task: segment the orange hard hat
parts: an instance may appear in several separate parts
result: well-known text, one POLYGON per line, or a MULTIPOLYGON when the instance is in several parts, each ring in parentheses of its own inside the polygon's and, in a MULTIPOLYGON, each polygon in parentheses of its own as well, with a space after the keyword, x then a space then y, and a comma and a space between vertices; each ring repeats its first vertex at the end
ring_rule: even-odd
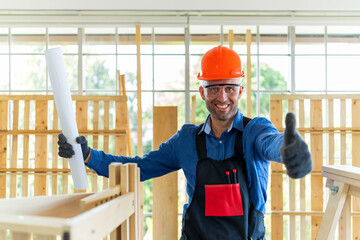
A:
POLYGON ((240 78, 245 76, 243 71, 241 69, 241 62, 240 58, 237 53, 233 50, 229 48, 225 47, 219 45, 219 46, 211 49, 205 53, 201 61, 201 71, 197 77, 200 80, 212 80, 229 79, 240 78))

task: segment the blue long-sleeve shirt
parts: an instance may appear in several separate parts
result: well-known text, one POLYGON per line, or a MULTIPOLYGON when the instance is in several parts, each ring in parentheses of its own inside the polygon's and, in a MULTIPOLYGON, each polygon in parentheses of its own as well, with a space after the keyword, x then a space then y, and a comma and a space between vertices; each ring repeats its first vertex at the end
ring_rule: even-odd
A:
MULTIPOLYGON (((256 117, 250 121, 244 130, 243 123, 243 115, 238 111, 232 124, 227 131, 223 132, 219 139, 211 131, 209 115, 201 131, 206 132, 206 140, 207 156, 215 160, 223 160, 234 156, 234 147, 237 131, 243 131, 243 143, 244 157, 246 164, 249 188, 251 200, 255 207, 260 211, 265 213, 265 204, 267 199, 266 188, 267 190, 269 161, 281 162, 279 150, 283 142, 283 134, 280 134, 271 122, 265 118, 256 117)), ((158 150, 152 151, 142 157, 137 156, 133 157, 117 156, 106 154, 102 151, 91 149, 91 159, 86 166, 92 169, 100 175, 108 177, 108 165, 112 162, 133 163, 137 163, 140 169, 141 181, 160 176, 183 168, 187 181, 187 193, 189 197, 189 203, 191 202, 195 186, 195 182, 196 168, 198 160, 195 141, 195 137, 198 126, 191 124, 185 124, 182 128, 167 141, 161 144, 158 150)), ((189 204, 185 204, 184 211, 185 212, 189 204)))

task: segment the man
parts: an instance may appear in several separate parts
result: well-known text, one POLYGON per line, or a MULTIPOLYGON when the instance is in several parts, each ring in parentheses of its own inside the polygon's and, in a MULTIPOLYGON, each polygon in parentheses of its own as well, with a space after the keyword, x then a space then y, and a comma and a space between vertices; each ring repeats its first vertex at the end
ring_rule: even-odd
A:
MULTIPOLYGON (((244 88, 241 84, 241 78, 245 76, 241 68, 241 62, 237 53, 229 48, 218 46, 208 51, 203 57, 201 63, 201 71, 197 78, 202 81, 199 91, 210 113, 204 124, 198 126, 191 124, 186 124, 173 136, 156 150, 142 156, 133 157, 115 156, 89 148, 85 137, 81 136, 77 138, 77 142, 81 144, 85 162, 87 166, 103 176, 108 176, 108 165, 112 162, 136 162, 140 168, 142 181, 163 175, 182 168, 187 179, 187 192, 189 196, 189 204, 184 205, 183 227, 181 239, 204 239, 208 240, 239 239, 264 239, 265 234, 264 219, 269 161, 283 162, 287 169, 287 174, 293 178, 300 178, 312 171, 312 162, 310 153, 306 144, 295 129, 295 116, 291 113, 287 114, 285 134, 280 134, 269 120, 259 117, 252 119, 243 116, 237 108, 238 102, 242 95, 244 88)), ((67 143, 64 135, 59 134, 59 156, 69 158, 74 154, 71 145, 67 143)))

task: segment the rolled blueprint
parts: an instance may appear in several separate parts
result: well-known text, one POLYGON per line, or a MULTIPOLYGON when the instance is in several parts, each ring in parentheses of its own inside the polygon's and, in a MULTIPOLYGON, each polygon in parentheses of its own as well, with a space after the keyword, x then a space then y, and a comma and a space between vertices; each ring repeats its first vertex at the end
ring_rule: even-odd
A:
POLYGON ((61 48, 53 48, 45 51, 46 62, 50 78, 51 84, 56 106, 60 121, 61 128, 68 142, 73 146, 75 153, 71 159, 69 159, 70 169, 74 184, 74 188, 77 190, 83 190, 88 188, 88 184, 81 146, 80 144, 76 143, 76 139, 79 135, 75 117, 75 114, 69 86, 67 79, 65 65, 61 48))

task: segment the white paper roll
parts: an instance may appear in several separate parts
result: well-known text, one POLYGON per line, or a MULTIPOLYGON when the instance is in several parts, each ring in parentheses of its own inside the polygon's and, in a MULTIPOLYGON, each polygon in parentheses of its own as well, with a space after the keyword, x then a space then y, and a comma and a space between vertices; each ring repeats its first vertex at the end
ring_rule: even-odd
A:
POLYGON ((74 188, 77 190, 83 190, 88 188, 88 184, 81 146, 80 144, 76 143, 76 139, 79 135, 77 126, 75 116, 69 85, 67 79, 65 65, 61 48, 53 48, 45 51, 46 62, 50 78, 53 93, 57 110, 59 116, 61 129, 67 140, 74 148, 75 154, 70 160, 69 158, 70 169, 74 184, 74 188))

